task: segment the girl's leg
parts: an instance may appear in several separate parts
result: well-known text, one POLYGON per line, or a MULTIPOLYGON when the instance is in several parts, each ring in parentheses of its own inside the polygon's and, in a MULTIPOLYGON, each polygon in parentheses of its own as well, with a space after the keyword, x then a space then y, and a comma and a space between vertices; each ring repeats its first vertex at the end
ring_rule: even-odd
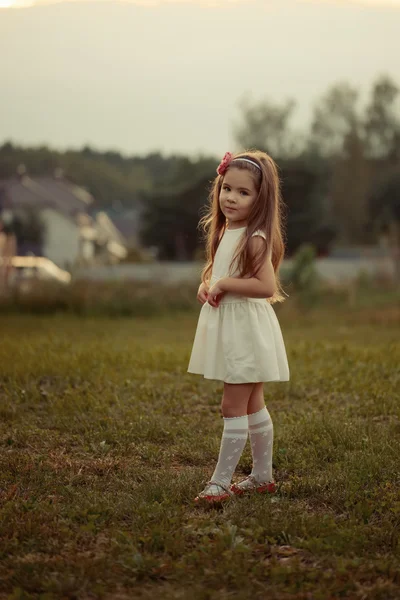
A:
POLYGON ((213 484, 207 486, 198 498, 214 496, 219 496, 225 493, 231 482, 232 476, 237 465, 246 443, 248 434, 248 419, 246 411, 253 388, 255 384, 226 384, 225 382, 221 408, 224 421, 224 426, 221 443, 218 461, 211 479, 213 484))
POLYGON ((260 382, 259 383, 255 383, 251 394, 249 400, 247 407, 247 415, 253 414, 265 407, 264 394, 264 383, 260 382))
MULTIPOLYGON (((253 466, 251 474, 252 478, 258 482, 269 482, 273 480, 272 473, 273 437, 273 425, 271 417, 264 403, 263 387, 263 383, 257 383, 254 387, 248 403, 248 419, 250 440, 253 460, 253 466)), ((237 485, 241 488, 244 489, 253 485, 251 480, 245 480, 237 485)))
POLYGON ((233 418, 243 416, 247 414, 247 409, 254 390, 259 384, 250 383, 242 384, 230 384, 224 383, 224 389, 221 404, 221 411, 224 418, 233 418))

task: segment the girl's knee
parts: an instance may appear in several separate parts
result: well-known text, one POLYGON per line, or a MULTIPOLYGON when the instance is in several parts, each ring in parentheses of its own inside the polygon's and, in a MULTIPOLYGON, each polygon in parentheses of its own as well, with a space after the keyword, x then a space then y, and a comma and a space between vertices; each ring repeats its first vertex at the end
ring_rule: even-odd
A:
POLYGON ((248 415, 247 414, 245 406, 225 406, 222 410, 222 416, 225 418, 235 418, 240 417, 248 415))
POLYGON ((224 391, 221 403, 221 411, 223 416, 227 418, 241 416, 247 414, 247 405, 253 386, 248 384, 242 385, 225 384, 224 391))
POLYGON ((231 411, 234 406, 230 399, 228 398, 224 395, 222 398, 220 407, 221 413, 224 417, 226 417, 228 412, 229 414, 231 411))

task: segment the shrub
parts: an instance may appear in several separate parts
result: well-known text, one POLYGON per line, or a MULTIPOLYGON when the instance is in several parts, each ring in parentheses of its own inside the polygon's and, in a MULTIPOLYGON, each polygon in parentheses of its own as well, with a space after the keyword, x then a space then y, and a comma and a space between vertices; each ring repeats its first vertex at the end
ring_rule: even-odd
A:
POLYGON ((16 289, 7 295, 0 298, 0 312, 25 312, 35 314, 49 314, 59 312, 68 312, 84 316, 104 315, 109 316, 151 316, 173 311, 189 310, 196 307, 196 299, 197 285, 188 284, 172 285, 168 286, 164 285, 130 281, 106 282, 96 282, 84 280, 77 280, 67 287, 51 282, 32 281, 28 289, 24 291, 16 289))
POLYGON ((284 277, 295 293, 297 299, 303 308, 310 307, 310 308, 319 302, 321 290, 321 282, 315 264, 316 253, 315 248, 311 245, 302 245, 294 256, 292 267, 285 272, 284 277))

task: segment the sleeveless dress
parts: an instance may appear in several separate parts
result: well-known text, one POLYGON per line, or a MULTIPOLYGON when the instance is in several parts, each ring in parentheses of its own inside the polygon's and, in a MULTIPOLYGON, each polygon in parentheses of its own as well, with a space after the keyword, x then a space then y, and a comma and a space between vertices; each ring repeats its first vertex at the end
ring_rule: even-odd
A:
MULTIPOLYGON (((207 301, 202 307, 199 318, 188 369, 188 373, 201 374, 204 378, 218 380, 233 384, 289 380, 289 369, 285 347, 279 323, 272 305, 266 299, 252 298, 227 293, 222 298, 218 308, 213 308, 207 301)), ((229 268, 238 243, 246 227, 235 229, 226 229, 216 252, 211 278, 211 285, 223 277, 229 276, 229 268)), ((253 236, 259 235, 265 239, 265 234, 258 230, 253 236)))

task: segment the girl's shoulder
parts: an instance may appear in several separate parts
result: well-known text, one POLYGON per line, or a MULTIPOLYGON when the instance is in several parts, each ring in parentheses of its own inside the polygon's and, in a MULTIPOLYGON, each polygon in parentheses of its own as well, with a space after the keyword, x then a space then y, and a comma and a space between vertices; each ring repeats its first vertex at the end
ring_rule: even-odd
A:
POLYGON ((259 229, 260 230, 256 230, 252 235, 252 237, 261 237, 267 242, 267 246, 268 248, 267 255, 270 259, 272 255, 272 250, 269 246, 267 239, 266 233, 263 231, 259 229))
POLYGON ((252 237, 256 237, 258 236, 262 237, 266 240, 267 238, 265 232, 259 229, 260 230, 256 230, 252 235, 252 237))

